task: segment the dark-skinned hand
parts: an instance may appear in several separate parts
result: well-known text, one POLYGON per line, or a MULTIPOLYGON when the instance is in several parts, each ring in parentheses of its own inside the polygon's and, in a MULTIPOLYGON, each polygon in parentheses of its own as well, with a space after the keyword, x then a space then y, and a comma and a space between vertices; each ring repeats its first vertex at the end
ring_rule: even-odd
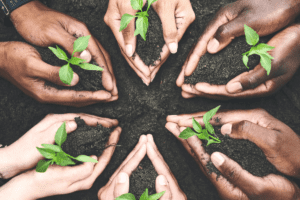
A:
MULTIPOLYGON (((234 161, 229 158, 225 155, 219 152, 215 152, 211 155, 207 154, 202 146, 202 142, 195 136, 185 140, 178 138, 179 134, 187 127, 192 127, 192 116, 204 127, 203 117, 206 112, 200 112, 191 114, 167 116, 167 121, 166 128, 174 134, 181 142, 186 149, 193 157, 203 172, 215 186, 219 193, 221 199, 265 199, 284 200, 300 198, 300 190, 296 184, 281 176, 273 174, 263 177, 258 177, 254 176, 242 168, 234 161), (216 181, 216 173, 208 175, 206 165, 210 160, 223 175, 216 181)), ((267 159, 275 166, 277 170, 287 175, 300 178, 300 140, 298 135, 286 125, 273 117, 265 111, 261 109, 243 111, 239 110, 233 111, 220 111, 212 118, 211 123, 214 127, 222 125, 221 134, 228 134, 230 138, 239 139, 245 139, 255 143, 265 154, 267 159)))
MULTIPOLYGON (((127 27, 121 32, 119 32, 120 28, 120 23, 122 15, 126 13, 134 15, 139 11, 132 9, 130 1, 126 0, 110 0, 108 8, 104 18, 105 23, 110 27, 119 45, 121 52, 131 67, 143 81, 147 86, 152 82, 163 63, 164 63, 171 53, 177 53, 178 44, 189 25, 195 20, 195 15, 189 0, 160 0, 152 4, 153 7, 159 16, 161 20, 163 28, 163 33, 166 44, 163 46, 160 59, 154 62, 154 65, 146 66, 139 56, 135 54, 134 60, 132 56, 134 54, 136 47, 136 37, 134 36, 135 26, 135 20, 131 20, 127 27)), ((148 0, 143 0, 144 6, 148 0)))
POLYGON ((271 73, 268 77, 267 74, 263 69, 260 64, 253 70, 242 74, 230 81, 226 86, 222 85, 218 86, 205 83, 199 83, 194 86, 186 84, 184 84, 184 77, 192 74, 196 68, 201 57, 206 53, 216 53, 227 46, 234 38, 244 35, 244 24, 246 24, 255 30, 261 36, 265 36, 280 30, 293 22, 299 12, 300 2, 295 0, 273 0, 269 1, 249 0, 240 0, 226 6, 217 12, 215 17, 209 24, 196 45, 191 51, 187 59, 177 80, 177 86, 182 87, 182 93, 183 97, 188 98, 199 96, 216 99, 245 98, 270 95, 282 87, 285 83, 289 81, 293 74, 299 66, 299 57, 297 56, 300 49, 298 46, 299 36, 299 26, 295 25, 281 32, 271 39, 268 44, 276 47, 269 53, 273 56, 271 73))
POLYGON ((82 22, 74 18, 54 10, 47 7, 39 1, 32 1, 18 8, 11 13, 10 18, 16 29, 23 38, 30 43, 43 47, 58 45, 62 46, 71 56, 73 52, 73 43, 78 37, 91 35, 89 42, 88 48, 84 51, 80 53, 75 53, 74 56, 87 60, 89 63, 92 59, 100 66, 104 68, 102 76, 103 84, 104 88, 111 93, 112 98, 107 101, 117 100, 118 96, 118 92, 114 75, 109 55, 96 38, 92 36, 86 25, 82 22))

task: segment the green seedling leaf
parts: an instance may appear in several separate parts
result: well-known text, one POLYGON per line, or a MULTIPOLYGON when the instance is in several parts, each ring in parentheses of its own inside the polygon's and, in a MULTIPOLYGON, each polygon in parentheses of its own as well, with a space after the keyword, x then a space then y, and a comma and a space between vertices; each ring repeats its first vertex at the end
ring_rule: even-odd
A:
POLYGON ((221 143, 221 142, 216 140, 210 139, 209 138, 207 145, 205 146, 207 146, 213 143, 221 143))
POLYGON ((46 172, 49 166, 52 161, 50 160, 51 161, 41 160, 37 163, 36 170, 36 172, 42 173, 46 172))
POLYGON ((57 153, 57 156, 53 159, 57 165, 63 166, 74 165, 75 165, 75 162, 72 161, 71 158, 69 158, 65 152, 61 152, 57 153))
POLYGON ((56 45, 56 49, 52 47, 48 47, 59 59, 67 61, 68 59, 68 58, 65 52, 57 46, 56 45))
POLYGON ((60 80, 64 83, 68 85, 71 85, 71 83, 73 79, 73 72, 72 68, 71 68, 69 63, 65 65, 60 68, 59 73, 60 80))
POLYGON ((120 32, 125 29, 133 18, 135 18, 135 16, 131 15, 126 13, 126 14, 123 15, 121 19, 120 28, 119 32, 120 32))
POLYGON ((217 107, 211 110, 204 114, 203 119, 205 126, 217 112, 219 110, 220 106, 217 107))
POLYGON ((209 122, 205 124, 205 127, 209 133, 214 134, 215 134, 215 132, 213 126, 209 123, 211 122, 209 122))
POLYGON ((266 52, 271 50, 275 48, 275 47, 269 45, 264 43, 261 43, 257 45, 256 48, 257 50, 263 53, 267 53, 266 52))
POLYGON ((193 128, 196 132, 201 133, 202 129, 201 125, 194 119, 194 116, 192 119, 193 128))
POLYGON ((149 17, 148 13, 146 12, 148 11, 145 11, 141 12, 137 12, 136 15, 138 17, 149 17))
POLYGON ((50 149, 48 149, 36 147, 39 152, 47 159, 53 159, 56 155, 55 151, 54 151, 50 149))
POLYGON ((248 44, 253 46, 257 44, 259 40, 259 35, 250 27, 245 24, 244 23, 244 27, 245 33, 246 41, 248 44))
POLYGON ((67 61, 69 62, 69 63, 73 65, 78 65, 84 62, 86 62, 86 60, 79 58, 75 57, 73 57, 67 61))
POLYGON ((134 10, 142 10, 143 6, 143 0, 129 0, 131 1, 131 5, 134 10))
POLYGON ((164 195, 165 191, 155 194, 149 196, 148 200, 157 200, 164 195))
POLYGON ((57 146, 58 145, 46 144, 42 144, 41 146, 45 147, 45 149, 49 149, 55 152, 61 152, 62 151, 61 147, 57 146))
POLYGON ((89 40, 91 36, 92 35, 88 35, 88 36, 79 37, 79 38, 75 40, 73 47, 73 53, 72 57, 73 56, 75 52, 81 52, 85 50, 88 46, 89 40))
POLYGON ((248 62, 248 58, 249 59, 247 55, 243 55, 243 62, 245 66, 249 69, 248 65, 247 67, 248 62))
POLYGON ((138 17, 137 21, 136 22, 136 29, 134 33, 134 36, 138 35, 139 34, 140 34, 142 38, 146 41, 146 35, 148 28, 149 24, 148 22, 148 18, 146 17, 138 17))
POLYGON ((135 196, 133 194, 129 193, 125 194, 124 194, 116 198, 115 200, 136 200, 135 196))
POLYGON ((89 70, 103 71, 103 68, 100 67, 89 63, 84 63, 77 65, 80 66, 82 69, 89 70))
POLYGON ((205 129, 204 129, 201 134, 197 134, 198 138, 201 139, 205 140, 209 140, 209 134, 207 130, 205 129))
POLYGON ((188 127, 180 133, 179 138, 185 139, 189 139, 188 138, 193 136, 197 134, 190 128, 188 127))
POLYGON ((82 162, 87 162, 98 163, 98 161, 88 156, 84 155, 80 155, 74 158, 75 159, 82 162))
POLYGON ((148 193, 148 188, 146 188, 146 190, 144 192, 141 196, 139 200, 148 200, 148 196, 149 198, 148 193))
POLYGON ((267 75, 269 75, 271 70, 271 60, 267 55, 263 54, 259 55, 261 56, 260 59, 261 66, 267 71, 267 75))
POLYGON ((150 7, 153 3, 157 1, 158 0, 148 0, 148 6, 147 11, 148 11, 150 7))
POLYGON ((55 141, 57 145, 58 144, 61 148, 61 145, 66 141, 67 135, 66 128, 66 124, 64 121, 63 123, 59 128, 56 133, 55 137, 55 141))

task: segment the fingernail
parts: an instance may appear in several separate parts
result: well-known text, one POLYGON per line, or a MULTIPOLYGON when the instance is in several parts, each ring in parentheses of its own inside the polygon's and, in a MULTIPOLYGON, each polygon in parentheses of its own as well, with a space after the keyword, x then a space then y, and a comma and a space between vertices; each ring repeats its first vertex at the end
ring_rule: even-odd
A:
POLYGON ((162 175, 158 177, 158 180, 159 184, 163 186, 167 185, 167 181, 165 177, 162 175))
POLYGON ((133 49, 131 44, 127 45, 126 46, 126 53, 128 57, 132 57, 133 51, 132 53, 133 49))
POLYGON ((178 45, 178 44, 174 42, 175 43, 170 43, 169 45, 169 49, 172 54, 173 54, 177 53, 178 45))
POLYGON ((80 55, 79 57, 82 59, 86 60, 86 62, 90 62, 91 60, 91 55, 89 51, 88 50, 84 50, 80 55))
POLYGON ((68 123, 67 121, 67 125, 71 130, 75 130, 77 127, 77 125, 75 121, 69 121, 68 123))
POLYGON ((76 85, 79 81, 79 76, 75 73, 73 71, 73 78, 71 82, 70 86, 72 86, 76 85))
POLYGON ((108 93, 108 91, 106 97, 107 99, 111 98, 111 93, 108 93))
POLYGON ((221 133, 226 134, 231 134, 232 130, 232 124, 226 124, 222 126, 221 129, 221 133))
POLYGON ((221 166, 224 162, 225 160, 221 154, 217 152, 216 152, 211 155, 211 159, 214 165, 217 166, 221 166))
POLYGON ((128 175, 126 173, 122 172, 118 175, 118 183, 125 183, 128 179, 128 175))
POLYGON ((229 84, 227 88, 229 93, 238 93, 242 91, 243 89, 243 88, 240 82, 237 82, 229 84))
POLYGON ((210 40, 207 47, 208 51, 213 52, 217 52, 219 45, 219 41, 214 38, 211 40, 210 40))

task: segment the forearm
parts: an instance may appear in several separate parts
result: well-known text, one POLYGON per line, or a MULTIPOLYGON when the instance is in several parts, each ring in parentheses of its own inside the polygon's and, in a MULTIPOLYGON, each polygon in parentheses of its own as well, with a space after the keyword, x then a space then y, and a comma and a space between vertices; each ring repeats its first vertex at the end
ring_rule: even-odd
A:
POLYGON ((11 178, 19 173, 18 159, 15 159, 13 154, 11 153, 10 148, 10 147, 0 148, 0 178, 5 179, 11 178))

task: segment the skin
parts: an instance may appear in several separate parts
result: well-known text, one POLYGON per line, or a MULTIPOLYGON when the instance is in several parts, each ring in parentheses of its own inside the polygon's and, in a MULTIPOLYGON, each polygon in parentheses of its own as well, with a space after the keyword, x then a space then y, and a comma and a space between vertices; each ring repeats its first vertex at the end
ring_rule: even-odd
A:
MULTIPOLYGON (((166 128, 173 133, 186 149, 193 157, 203 172, 214 185, 222 199, 272 199, 277 200, 282 199, 300 199, 300 190, 296 184, 281 176, 273 174, 263 177, 258 177, 254 176, 242 168, 234 161, 229 158, 225 155, 219 152, 215 152, 211 155, 207 154, 202 146, 202 142, 195 136, 185 140, 178 138, 179 134, 187 127, 192 127, 192 116, 204 127, 203 117, 206 112, 192 113, 194 114, 176 115, 168 116, 167 121, 166 128), (217 181, 215 173, 208 175, 206 165, 210 160, 223 175, 217 181)), ((300 140, 297 134, 286 125, 273 117, 265 111, 261 109, 242 111, 243 110, 230 111, 220 111, 212 118, 211 123, 214 127, 222 125, 221 134, 228 134, 230 138, 239 139, 245 139, 255 143, 264 153, 269 161, 282 173, 296 178, 300 178, 300 161, 299 156, 300 144, 300 140)))
POLYGON ((44 119, 31 129, 18 140, 9 146, 0 150, 1 161, 0 162, 0 172, 4 177, 6 179, 13 177, 10 181, 0 188, 0 198, 12 200, 17 199, 32 200, 54 195, 71 193, 80 190, 85 190, 90 189, 96 179, 103 171, 110 161, 115 149, 115 144, 117 144, 121 133, 121 128, 116 126, 118 125, 118 120, 103 118, 85 114, 64 114, 60 115, 54 114, 49 114, 44 119), (66 124, 67 134, 77 129, 77 125, 74 119, 76 117, 81 117, 89 126, 95 126, 99 124, 109 128, 116 127, 110 136, 106 146, 110 146, 104 150, 101 156, 97 157, 93 155, 92 158, 98 160, 98 164, 92 163, 84 163, 80 165, 71 167, 69 166, 64 167, 55 165, 51 165, 45 173, 37 173, 34 168, 39 160, 43 159, 43 157, 36 149, 36 147, 42 147, 41 144, 54 144, 54 137, 58 129, 65 120, 66 124), (16 193, 14 188, 19 188, 19 191, 16 193), (18 175, 18 174, 25 171, 27 172, 18 175))
POLYGON ((156 192, 159 193, 163 191, 166 191, 160 200, 178 200, 187 199, 185 195, 180 188, 174 176, 168 166, 159 152, 154 142, 152 135, 148 134, 147 136, 143 135, 140 138, 138 143, 131 153, 127 157, 116 171, 111 177, 108 183, 103 187, 99 190, 98 195, 99 200, 113 200, 123 194, 129 193, 129 179, 131 174, 135 170, 146 155, 148 156, 155 168, 158 174, 156 181, 156 192))
MULTIPOLYGON (((135 58, 133 59, 132 55, 134 54, 136 47, 136 37, 134 36, 135 26, 135 22, 133 19, 122 32, 119 32, 120 28, 120 23, 122 15, 126 13, 134 15, 139 11, 132 9, 130 1, 126 0, 110 0, 109 3, 107 12, 104 18, 105 23, 110 27, 119 45, 122 54, 132 68, 147 86, 152 82, 161 66, 166 60, 171 53, 177 53, 178 44, 189 25, 195 20, 195 15, 189 0, 159 0, 151 5, 160 17, 162 24, 164 37, 166 44, 163 46, 161 54, 161 60, 157 60, 154 65, 146 66, 139 56, 135 52, 135 58)), ((146 5, 146 0, 144 0, 142 4, 146 5)))
MULTIPOLYGON (((58 72, 59 68, 53 66, 47 65, 41 61, 40 56, 32 47, 21 43, 1 43, 1 58, 6 59, 5 66, 0 66, 2 73, 6 73, 5 78, 11 81, 24 92, 43 103, 50 103, 68 105, 79 107, 100 102, 106 102, 113 101, 118 99, 118 93, 115 79, 109 55, 95 37, 91 36, 87 50, 80 53, 75 53, 74 56, 87 60, 89 63, 92 59, 100 66, 104 68, 102 79, 103 85, 107 92, 100 91, 93 93, 88 91, 77 93, 73 91, 66 90, 62 91, 58 91, 52 88, 45 90, 43 84, 45 79, 60 85, 64 85, 59 79, 58 72), (45 66, 42 69, 39 65, 45 66), (19 53, 15 55, 12 53, 19 53)), ((25 40, 32 44, 43 47, 59 45, 63 47, 70 55, 73 53, 73 43, 78 37, 91 35, 86 25, 74 18, 49 8, 38 1, 32 1, 18 8, 11 13, 10 18, 18 32, 25 40)), ((74 78, 71 86, 77 85, 79 79, 78 75, 74 73, 74 78)))
POLYGON ((235 38, 244 35, 244 24, 246 24, 255 30, 261 36, 265 36, 274 33, 291 24, 299 13, 300 9, 300 2, 296 0, 272 0, 268 1, 250 0, 239 0, 220 9, 214 18, 208 25, 196 45, 191 51, 176 82, 177 86, 182 88, 182 96, 185 98, 191 98, 196 96, 200 96, 213 99, 219 99, 224 100, 234 98, 245 98, 267 96, 279 90, 283 85, 289 81, 300 64, 300 60, 298 55, 300 50, 298 43, 300 38, 299 25, 295 24, 280 32, 271 39, 268 44, 276 48, 268 52, 273 56, 271 73, 268 77, 266 71, 262 68, 260 64, 253 70, 244 73, 234 78, 226 85, 212 85, 201 82, 195 85, 184 84, 184 77, 189 76, 194 72, 201 57, 208 52, 213 54, 218 52, 224 48, 235 38))

